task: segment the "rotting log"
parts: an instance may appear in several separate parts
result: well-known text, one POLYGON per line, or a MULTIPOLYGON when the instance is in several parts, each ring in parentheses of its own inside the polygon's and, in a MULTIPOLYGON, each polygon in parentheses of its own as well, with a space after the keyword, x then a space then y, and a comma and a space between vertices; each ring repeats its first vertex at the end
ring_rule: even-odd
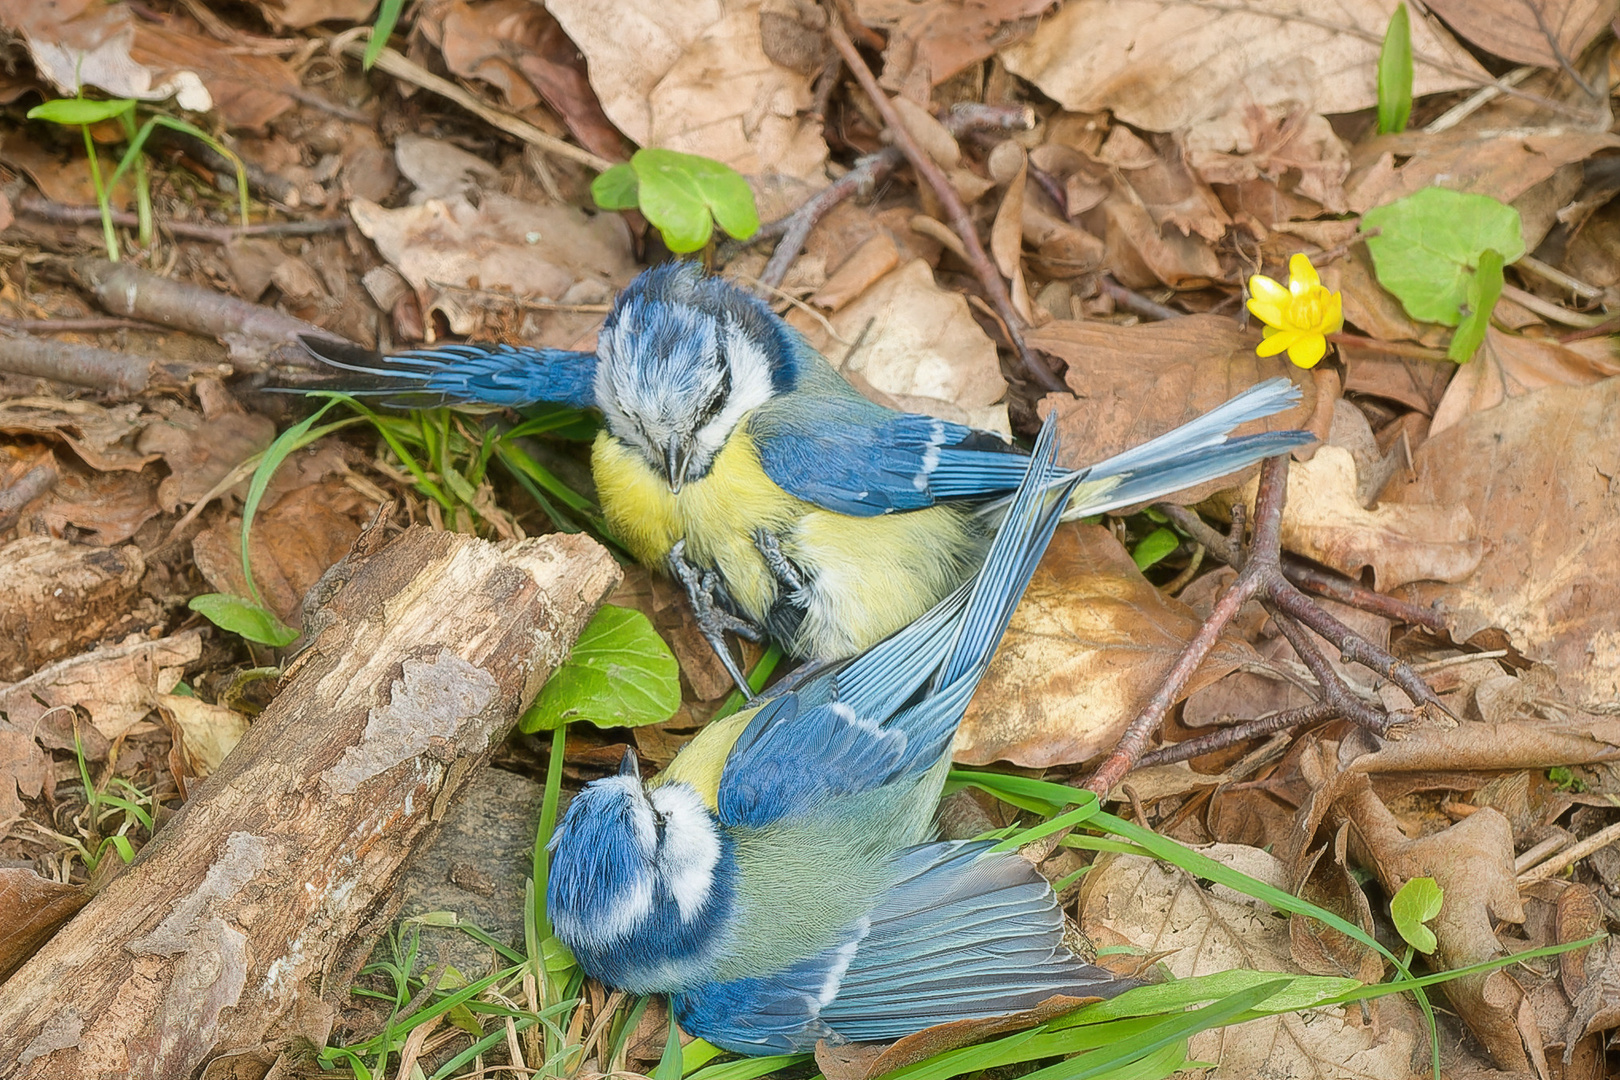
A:
POLYGON ((0 1078, 190 1078, 215 1059, 235 1059, 229 1073, 261 1076, 280 1053, 298 1054, 325 1041, 357 967, 390 917, 402 863, 445 813, 458 790, 484 764, 620 576, 607 551, 583 535, 557 535, 505 545, 415 527, 376 551, 380 529, 368 530, 349 557, 315 587, 321 602, 309 646, 290 668, 276 699, 222 764, 126 870, 0 988, 0 1078))

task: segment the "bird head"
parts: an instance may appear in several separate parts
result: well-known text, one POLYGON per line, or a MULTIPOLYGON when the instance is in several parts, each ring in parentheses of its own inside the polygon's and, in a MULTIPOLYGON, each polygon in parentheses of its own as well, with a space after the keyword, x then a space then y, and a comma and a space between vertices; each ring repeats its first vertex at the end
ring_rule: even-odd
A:
POLYGON ((730 916, 735 865, 709 808, 689 785, 672 782, 648 791, 641 782, 633 751, 628 751, 619 775, 591 782, 573 799, 550 841, 552 856, 546 903, 552 927, 589 974, 609 984, 638 992, 653 992, 680 985, 688 972, 718 945, 730 916))
POLYGON ((645 271, 620 294, 599 335, 596 398, 611 434, 640 453, 674 490, 707 474, 716 455, 745 416, 772 396, 792 386, 797 343, 792 331, 761 302, 719 278, 705 277, 694 263, 671 263, 645 271))

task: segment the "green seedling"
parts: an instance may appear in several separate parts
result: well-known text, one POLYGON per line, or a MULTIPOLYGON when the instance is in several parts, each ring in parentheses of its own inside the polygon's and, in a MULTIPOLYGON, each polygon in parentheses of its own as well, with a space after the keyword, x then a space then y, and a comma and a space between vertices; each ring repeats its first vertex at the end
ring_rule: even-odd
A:
POLYGON ((1132 559, 1138 569, 1144 571, 1155 565, 1171 554, 1180 546, 1181 538, 1169 528, 1161 526, 1156 528, 1134 546, 1131 552, 1132 559))
POLYGON ((1519 211, 1490 197, 1432 187, 1365 213, 1361 224, 1370 234, 1366 240, 1380 284, 1399 299, 1411 318, 1458 328, 1447 355, 1458 364, 1470 359, 1483 341, 1488 321, 1503 286, 1502 268, 1520 258, 1525 252, 1519 211))
POLYGON ((79 126, 83 134, 93 186, 96 192, 108 258, 115 262, 120 260, 119 244, 113 222, 110 200, 111 192, 126 172, 132 170, 136 192, 139 241, 144 248, 152 245, 153 227, 150 182, 143 152, 145 143, 156 128, 161 127, 190 135, 202 141, 232 162, 235 168, 241 219, 244 228, 248 223, 248 192, 245 168, 238 156, 206 132, 182 120, 157 112, 136 128, 138 102, 133 99, 95 100, 77 97, 48 101, 29 110, 26 117, 69 126, 79 126), (112 176, 104 183, 90 127, 108 120, 117 120, 123 128, 128 146, 112 176))
POLYGON ((747 240, 761 228, 753 194, 744 177, 728 166, 711 159, 658 148, 637 150, 630 162, 613 166, 593 180, 591 192, 599 207, 609 210, 637 209, 658 230, 670 251, 680 254, 701 250, 709 243, 715 223, 735 239, 747 240))
POLYGON ((1410 116, 1413 100, 1414 66, 1409 12, 1404 2, 1397 5, 1388 25, 1379 58, 1377 73, 1377 130, 1380 135, 1404 132, 1410 116))
POLYGON ((1444 892, 1432 877, 1420 877, 1408 880, 1401 888, 1391 902, 1391 917, 1398 932, 1411 948, 1426 955, 1433 953, 1437 945, 1436 935, 1426 924, 1438 915, 1442 907, 1444 892))
POLYGON ((363 58, 363 69, 369 71, 374 65, 384 49, 397 24, 404 7, 404 0, 382 0, 363 58))
POLYGON ((600 727, 636 727, 667 720, 681 705, 678 664, 670 650, 643 612, 604 604, 580 634, 567 661, 552 674, 519 724, 525 734, 554 729, 576 720, 586 720, 600 727))

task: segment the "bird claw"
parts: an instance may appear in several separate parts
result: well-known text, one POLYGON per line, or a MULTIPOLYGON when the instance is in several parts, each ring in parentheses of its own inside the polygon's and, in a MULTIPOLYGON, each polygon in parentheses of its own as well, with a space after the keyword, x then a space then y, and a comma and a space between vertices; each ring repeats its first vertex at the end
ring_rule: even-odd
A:
POLYGON ((720 579, 713 570, 700 570, 684 557, 685 540, 680 540, 672 547, 667 560, 671 574, 684 588, 692 608, 697 626, 736 685, 746 698, 752 699, 755 695, 725 639, 727 631, 754 642, 762 641, 763 632, 751 622, 733 615, 718 604, 716 595, 720 587, 720 579))
POLYGON ((761 528, 754 532, 755 544, 772 575, 790 592, 796 594, 803 593, 806 588, 806 581, 800 571, 782 551, 779 538, 768 530, 761 528))

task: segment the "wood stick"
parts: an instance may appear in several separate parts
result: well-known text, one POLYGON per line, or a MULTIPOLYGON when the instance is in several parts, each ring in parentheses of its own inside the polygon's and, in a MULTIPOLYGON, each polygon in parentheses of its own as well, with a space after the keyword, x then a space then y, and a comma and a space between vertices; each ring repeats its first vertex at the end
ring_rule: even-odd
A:
POLYGON ((608 552, 586 536, 559 534, 503 545, 417 527, 382 548, 380 527, 367 530, 352 553, 318 584, 311 597, 326 600, 305 626, 313 641, 283 676, 283 690, 225 761, 130 866, 0 988, 0 1079, 17 1080, 65 1076, 192 1077, 217 1057, 324 1044, 355 972, 391 916, 401 866, 508 732, 620 575, 608 552))

